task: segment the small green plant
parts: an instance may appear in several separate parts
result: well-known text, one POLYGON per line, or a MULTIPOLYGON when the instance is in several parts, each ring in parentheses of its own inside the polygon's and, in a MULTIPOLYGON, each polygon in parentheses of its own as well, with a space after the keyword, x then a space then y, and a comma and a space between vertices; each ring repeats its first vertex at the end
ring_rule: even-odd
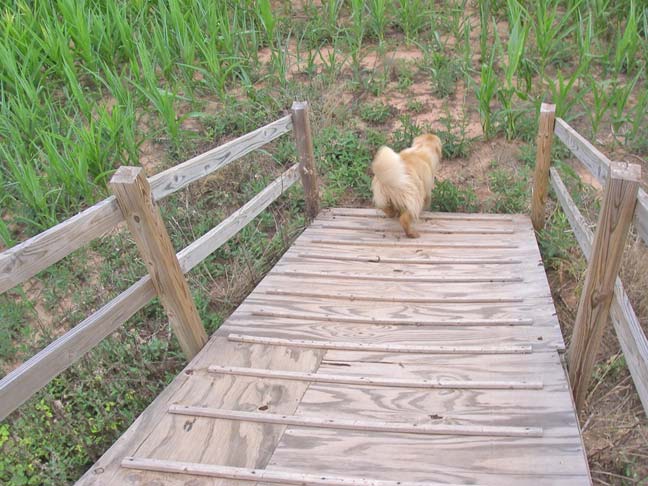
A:
POLYGON ((467 135, 468 117, 468 113, 464 105, 461 118, 457 118, 453 117, 447 104, 444 106, 444 113, 440 120, 443 128, 436 132, 443 144, 443 157, 446 159, 463 158, 469 155, 472 139, 467 135))
POLYGON ((388 120, 392 113, 392 107, 386 104, 378 102, 377 103, 364 105, 360 111, 360 115, 361 119, 367 122, 379 124, 383 123, 388 120))
POLYGON ((491 190, 493 194, 491 202, 493 212, 500 213, 521 213, 526 210, 529 198, 528 189, 526 178, 515 176, 503 169, 494 169, 489 176, 491 190))
POLYGON ((427 7, 428 3, 423 0, 397 0, 397 23, 399 27, 405 35, 406 42, 410 43, 417 39, 419 34, 425 26, 427 21, 427 7))
POLYGON ((479 209, 479 204, 476 196, 474 192, 471 188, 461 189, 448 180, 444 180, 436 183, 431 196, 431 210, 445 212, 475 212, 479 209))
POLYGON ((411 146, 414 137, 419 136, 422 132, 422 128, 417 123, 413 121, 412 117, 408 115, 402 115, 399 119, 401 126, 392 133, 391 147, 398 152, 411 146))

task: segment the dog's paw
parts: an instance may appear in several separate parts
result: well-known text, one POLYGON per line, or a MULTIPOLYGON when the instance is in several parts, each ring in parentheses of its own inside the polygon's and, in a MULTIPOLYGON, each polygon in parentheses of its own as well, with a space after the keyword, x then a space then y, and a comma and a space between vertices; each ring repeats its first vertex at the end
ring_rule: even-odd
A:
POLYGON ((406 232, 407 237, 415 239, 420 237, 420 233, 418 231, 414 230, 408 230, 410 231, 406 232))

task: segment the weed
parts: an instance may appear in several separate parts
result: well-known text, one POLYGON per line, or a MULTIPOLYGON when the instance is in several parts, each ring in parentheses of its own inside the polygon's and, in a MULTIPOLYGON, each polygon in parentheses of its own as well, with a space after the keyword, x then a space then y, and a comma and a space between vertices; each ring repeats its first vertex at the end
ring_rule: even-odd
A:
POLYGON ((386 104, 378 102, 377 103, 364 105, 360 111, 360 116, 364 121, 372 123, 379 124, 384 123, 391 116, 392 112, 392 107, 386 104))
POLYGON ((490 186, 493 196, 491 203, 493 212, 500 213, 521 213, 526 210, 529 198, 527 181, 523 177, 515 176, 503 169, 493 169, 489 176, 490 186))
POLYGON ((473 190, 469 188, 465 189, 460 189, 450 181, 445 180, 437 182, 432 192, 431 201, 431 210, 445 212, 475 212, 479 209, 479 204, 476 196, 473 190))

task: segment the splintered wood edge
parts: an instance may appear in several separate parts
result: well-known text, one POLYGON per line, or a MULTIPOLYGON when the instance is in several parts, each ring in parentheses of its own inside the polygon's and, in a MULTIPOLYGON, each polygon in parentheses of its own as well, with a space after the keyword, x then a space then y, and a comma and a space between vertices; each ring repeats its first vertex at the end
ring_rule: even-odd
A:
POLYGON ((368 344, 364 343, 308 340, 296 340, 229 333, 228 341, 255 344, 259 344, 320 349, 330 349, 354 351, 397 353, 430 354, 528 354, 533 352, 532 346, 528 345, 520 346, 439 346, 427 345, 368 344))
POLYGON ((195 416, 218 419, 292 426, 359 431, 397 433, 425 435, 449 435, 472 436, 509 437, 540 437, 544 434, 542 428, 537 427, 446 424, 393 422, 366 420, 351 420, 312 416, 279 414, 264 412, 253 412, 205 407, 173 404, 168 409, 169 413, 188 416, 195 416))
POLYGON ((276 470, 256 469, 177 461, 133 457, 129 456, 122 459, 121 466, 125 468, 164 473, 171 473, 227 479, 301 486, 460 486, 446 483, 430 482, 418 482, 378 480, 363 478, 329 476, 322 474, 305 474, 276 470))
POLYGON ((424 379, 420 380, 357 376, 338 375, 334 374, 298 372, 257 368, 235 367, 212 365, 207 370, 211 373, 298 381, 327 383, 404 388, 443 389, 498 389, 503 390, 518 389, 523 390, 543 388, 543 382, 531 380, 525 381, 462 380, 448 380, 444 379, 430 380, 424 379))

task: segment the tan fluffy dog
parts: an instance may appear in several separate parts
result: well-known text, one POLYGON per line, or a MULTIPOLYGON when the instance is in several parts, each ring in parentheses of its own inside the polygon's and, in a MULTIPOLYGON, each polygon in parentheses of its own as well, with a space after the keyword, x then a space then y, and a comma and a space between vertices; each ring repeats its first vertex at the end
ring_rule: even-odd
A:
POLYGON ((379 149, 372 163, 372 168, 374 175, 372 182, 373 199, 376 207, 384 211, 388 217, 397 217, 407 236, 411 238, 416 238, 420 236, 413 226, 423 209, 428 207, 434 182, 434 177, 441 159, 442 149, 441 140, 434 134, 425 134, 415 138, 411 147, 402 151, 398 154, 388 147, 384 146, 379 149))

